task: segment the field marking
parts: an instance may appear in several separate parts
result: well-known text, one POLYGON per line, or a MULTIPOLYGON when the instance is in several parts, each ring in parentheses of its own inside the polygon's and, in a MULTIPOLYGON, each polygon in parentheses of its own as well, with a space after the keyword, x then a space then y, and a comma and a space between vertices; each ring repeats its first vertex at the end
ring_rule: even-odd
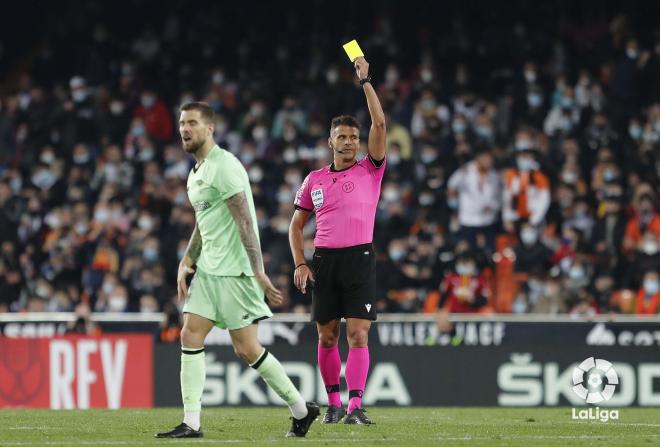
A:
MULTIPOLYGON (((631 439, 630 433, 617 436, 610 433, 608 434, 578 435, 526 435, 504 436, 433 436, 416 439, 420 441, 463 441, 467 442, 480 441, 506 441, 523 439, 532 440, 568 440, 608 438, 624 438, 631 439)), ((411 441, 407 439, 392 438, 376 439, 333 438, 301 438, 295 442, 311 442, 318 443, 337 442, 360 443, 381 443, 404 442, 411 441)), ((151 441, 151 437, 129 441, 75 441, 75 445, 134 445, 151 441)), ((36 441, 30 442, 11 441, 2 443, 3 446, 26 446, 49 445, 71 445, 71 441, 36 441)), ((221 439, 190 439, 182 442, 189 442, 211 444, 232 444, 245 443, 254 444, 255 440, 221 439)), ((277 439, 258 440, 259 443, 279 443, 285 441, 285 438, 277 439)), ((660 433, 650 433, 637 435, 633 438, 660 437, 660 433)), ((660 424, 643 424, 653 426, 659 426, 660 424)))
POLYGON ((6 429, 11 430, 62 430, 66 427, 60 427, 40 426, 19 426, 15 427, 9 427, 6 429))
MULTIPOLYGON (((141 445, 156 438, 142 438, 131 441, 84 441, 78 440, 74 441, 75 445, 141 445)), ((2 442, 1 446, 12 446, 55 445, 71 445, 73 441, 32 441, 28 442, 18 441, 11 441, 7 442, 2 442)), ((201 439, 187 439, 182 442, 207 443, 230 444, 243 443, 253 443, 255 440, 223 440, 201 439)), ((275 440, 265 442, 275 442, 275 440)))

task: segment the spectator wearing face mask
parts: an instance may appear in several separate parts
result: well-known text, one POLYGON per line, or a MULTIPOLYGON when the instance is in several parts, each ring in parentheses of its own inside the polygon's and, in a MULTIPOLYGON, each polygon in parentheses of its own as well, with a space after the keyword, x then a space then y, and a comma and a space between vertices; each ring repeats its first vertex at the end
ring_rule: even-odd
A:
POLYGON ((410 275, 411 264, 409 260, 410 249, 408 240, 405 238, 395 238, 389 242, 387 250, 388 257, 378 267, 382 273, 382 280, 378 281, 379 296, 387 296, 387 301, 378 301, 379 310, 390 312, 412 312, 417 310, 417 294, 416 289, 419 285, 417 280, 410 275))
POLYGON ((453 325, 449 319, 450 313, 490 313, 494 311, 489 302, 491 294, 487 280, 481 275, 478 269, 476 260, 467 252, 462 252, 457 256, 453 269, 445 275, 440 285, 440 294, 430 294, 424 306, 426 313, 434 308, 439 309, 436 315, 436 324, 441 332, 452 333, 453 325))
POLYGON ((612 275, 604 274, 595 275, 595 278, 589 288, 590 293, 594 298, 601 313, 617 311, 616 306, 613 306, 612 298, 615 291, 616 283, 615 279, 612 275))
POLYGON ((488 251, 492 251, 494 247, 494 240, 496 232, 496 225, 501 205, 501 187, 500 176, 493 167, 493 158, 488 150, 480 150, 474 160, 467 163, 454 172, 449 179, 448 186, 448 203, 451 209, 458 209, 458 218, 460 225, 459 238, 468 240, 472 247, 476 246, 477 235, 482 234, 486 239, 486 246, 488 251))
POLYGON ((595 223, 590 209, 586 199, 582 198, 578 198, 575 202, 572 207, 566 209, 563 215, 563 226, 569 226, 580 230, 587 241, 591 236, 592 231, 595 223))
POLYGON ((660 264, 660 238, 648 228, 638 243, 634 252, 629 256, 627 264, 628 269, 622 283, 628 287, 631 285, 640 283, 645 272, 656 269, 660 264))
POLYGON ((156 94, 154 90, 145 90, 141 96, 140 105, 134 110, 134 116, 142 119, 144 123, 144 129, 149 137, 159 142, 167 142, 171 140, 173 136, 173 121, 172 116, 167 106, 156 94))
POLYGON ((621 208, 621 187, 616 185, 606 190, 593 229, 590 242, 590 246, 594 249, 596 256, 596 263, 601 271, 614 273, 618 272, 620 263, 621 253, 621 249, 626 226, 626 220, 621 208))
POLYGON ((515 94, 515 115, 520 117, 519 122, 524 123, 538 127, 542 126, 545 115, 545 101, 543 88, 544 82, 539 73, 537 65, 532 61, 526 61, 520 71, 518 77, 517 84, 514 90, 515 94))
POLYGON ((144 242, 142 248, 142 254, 143 260, 146 266, 152 266, 157 264, 161 262, 160 253, 160 243, 158 239, 154 237, 148 237, 144 242))
POLYGON ((552 252, 548 247, 541 242, 539 229, 527 221, 520 225, 520 229, 518 237, 520 242, 514 247, 515 259, 515 263, 514 270, 519 273, 526 273, 547 271, 551 264, 552 252))
POLYGON ((286 128, 288 123, 292 128, 288 132, 301 132, 307 127, 307 117, 303 110, 298 106, 297 99, 292 96, 286 96, 283 101, 282 106, 275 114, 271 130, 271 136, 274 138, 284 138, 285 141, 291 141, 294 139, 287 136, 286 128))
POLYGON ((656 270, 647 271, 644 276, 642 284, 637 293, 635 308, 635 313, 640 314, 651 315, 660 314, 660 276, 656 270))
POLYGON ((562 273, 568 275, 569 272, 575 261, 579 250, 582 245, 582 236, 580 231, 571 227, 564 227, 562 230, 561 238, 553 256, 552 259, 553 264, 557 265, 562 273))
POLYGON ((503 205, 502 212, 504 227, 511 234, 514 230, 514 224, 522 218, 537 226, 543 223, 550 204, 550 183, 548 177, 541 172, 533 150, 534 145, 531 131, 524 129, 516 134, 515 150, 516 154, 516 167, 505 170, 504 175, 503 205))
POLYGON ((462 254, 456 260, 454 270, 446 274, 441 284, 441 294, 439 306, 442 312, 459 313, 470 313, 474 312, 485 313, 493 312, 489 302, 491 294, 489 285, 484 277, 483 278, 478 269, 476 260, 468 254, 462 254))
POLYGON ((100 312, 123 312, 128 310, 128 293, 125 286, 120 285, 116 285, 110 295, 102 294, 97 301, 95 307, 95 311, 100 312))
POLYGON ((69 83, 70 91, 70 100, 65 101, 62 105, 61 114, 59 118, 61 125, 63 144, 64 147, 71 147, 79 142, 92 143, 96 142, 98 138, 97 111, 94 105, 93 100, 92 92, 84 78, 76 75, 71 78, 69 83))
POLYGON ((640 50, 638 42, 636 38, 630 38, 626 43, 625 51, 620 56, 614 68, 613 77, 611 85, 611 95, 615 103, 614 111, 619 121, 623 122, 629 118, 634 112, 640 95, 639 87, 642 85, 640 81, 641 72, 648 59, 649 55, 645 52, 644 57, 640 57, 640 50))
POLYGON ((619 184, 621 181, 621 174, 620 169, 616 161, 613 153, 611 149, 607 147, 603 147, 597 154, 597 162, 592 172, 591 189, 597 193, 604 191, 608 185, 619 184))
POLYGON ((552 136, 565 136, 572 132, 574 128, 580 121, 580 109, 575 100, 574 89, 568 86, 564 86, 555 92, 555 99, 553 107, 550 110, 543 124, 543 128, 546 134, 552 136))
POLYGON ((591 120, 591 122, 584 131, 585 142, 586 148, 592 151, 605 147, 619 149, 619 135, 612 127, 606 114, 602 113, 596 113, 591 120))
MULTIPOLYGON (((413 159, 404 159, 402 155, 402 149, 398 142, 392 142, 388 140, 387 143, 388 164, 396 169, 386 172, 385 179, 400 183, 408 182, 415 174, 415 164, 413 159)), ((428 183, 431 176, 431 171, 435 169, 443 169, 438 166, 433 166, 426 170, 426 179, 428 183)), ((431 189, 437 189, 441 187, 444 182, 441 182, 433 187, 430 184, 431 189)))
POLYGON ((99 111, 99 123, 102 140, 106 141, 111 144, 122 144, 125 139, 130 123, 131 118, 129 114, 125 112, 125 104, 123 100, 119 98, 109 98, 105 106, 99 111))

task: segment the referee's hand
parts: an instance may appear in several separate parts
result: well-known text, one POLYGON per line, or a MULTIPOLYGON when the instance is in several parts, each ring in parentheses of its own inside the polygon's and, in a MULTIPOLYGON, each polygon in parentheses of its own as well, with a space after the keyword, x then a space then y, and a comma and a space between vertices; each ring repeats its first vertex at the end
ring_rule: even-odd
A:
POLYGON ((297 289, 301 291, 304 295, 306 292, 306 288, 308 281, 313 284, 315 280, 311 271, 307 265, 302 265, 294 271, 294 283, 297 289))
POLYGON ((255 276, 260 285, 264 291, 269 304, 272 306, 278 306, 282 303, 283 299, 282 293, 274 286, 268 276, 263 272, 257 272, 255 276))
POLYGON ((359 80, 367 78, 369 74, 369 64, 364 57, 358 57, 354 62, 354 66, 356 70, 356 74, 359 80))

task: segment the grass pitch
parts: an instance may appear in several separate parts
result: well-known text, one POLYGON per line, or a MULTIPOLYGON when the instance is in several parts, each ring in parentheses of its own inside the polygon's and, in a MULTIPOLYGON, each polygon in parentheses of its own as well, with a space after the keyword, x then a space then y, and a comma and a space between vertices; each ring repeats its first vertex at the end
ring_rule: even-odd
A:
POLYGON ((521 408, 513 409, 491 408, 389 408, 377 407, 369 410, 369 416, 376 422, 376 426, 326 425, 315 422, 306 438, 287 439, 283 437, 289 427, 288 410, 284 408, 217 408, 203 410, 202 427, 205 432, 205 438, 185 440, 155 439, 153 433, 170 429, 181 421, 181 409, 175 408, 140 410, 90 410, 84 411, 22 410, 0 410, 0 446, 118 446, 191 445, 272 446, 300 444, 307 446, 349 445, 360 446, 374 445, 378 446, 431 445, 454 446, 571 446, 647 446, 660 445, 660 408, 644 409, 620 409, 620 419, 606 422, 571 420, 571 408, 521 408))

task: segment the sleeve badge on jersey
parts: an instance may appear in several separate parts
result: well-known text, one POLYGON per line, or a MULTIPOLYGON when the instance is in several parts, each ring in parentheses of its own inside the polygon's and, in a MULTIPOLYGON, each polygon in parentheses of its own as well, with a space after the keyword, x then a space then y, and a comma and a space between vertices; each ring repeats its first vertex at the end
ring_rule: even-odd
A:
POLYGON ((317 190, 312 190, 311 195, 312 201, 315 209, 318 209, 323 205, 324 201, 324 197, 323 190, 321 189, 315 189, 317 190))

